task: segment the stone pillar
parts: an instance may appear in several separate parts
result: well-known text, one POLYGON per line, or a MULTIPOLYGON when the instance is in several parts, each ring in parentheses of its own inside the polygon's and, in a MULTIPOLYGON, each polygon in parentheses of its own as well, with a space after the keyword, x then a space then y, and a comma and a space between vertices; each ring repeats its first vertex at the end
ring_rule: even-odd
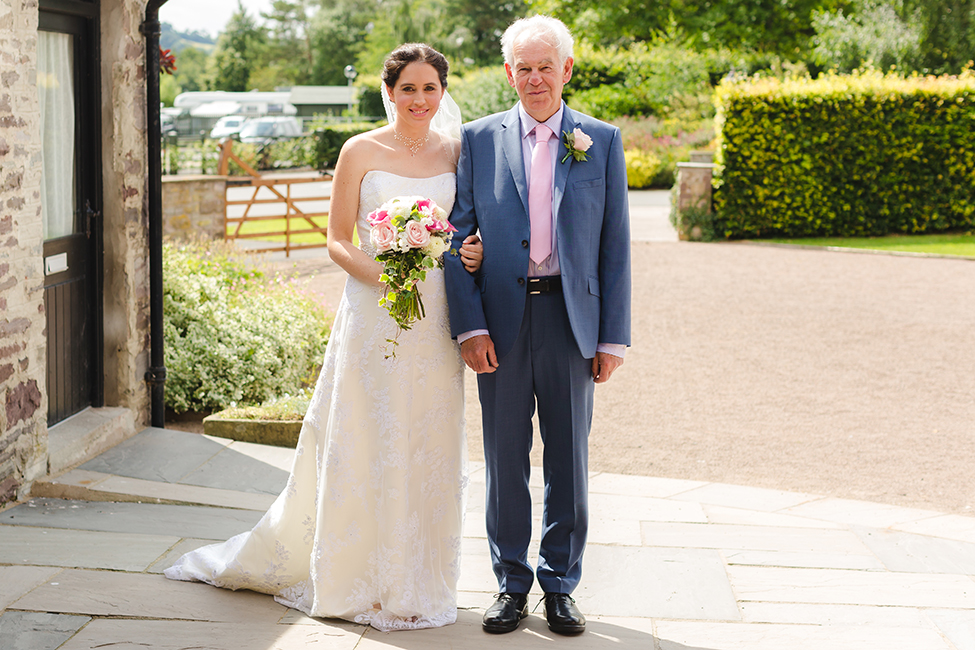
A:
POLYGON ((713 163, 681 162, 677 164, 677 194, 676 201, 677 221, 676 225, 680 239, 684 240, 700 238, 700 233, 696 236, 687 230, 685 222, 681 215, 686 211, 693 209, 702 210, 709 215, 711 211, 712 185, 712 177, 713 163))
POLYGON ((215 240, 223 240, 225 236, 224 220, 226 201, 226 176, 203 175, 163 176, 162 191, 162 203, 165 237, 186 240, 198 237, 215 240))

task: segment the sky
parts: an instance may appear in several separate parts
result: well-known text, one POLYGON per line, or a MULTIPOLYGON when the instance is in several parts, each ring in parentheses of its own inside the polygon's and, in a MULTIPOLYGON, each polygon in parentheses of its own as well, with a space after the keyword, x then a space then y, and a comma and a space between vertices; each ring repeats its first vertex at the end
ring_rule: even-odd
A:
MULTIPOLYGON (((223 29, 238 5, 238 0, 168 0, 159 10, 160 21, 169 23, 176 29, 180 31, 203 31, 215 36, 223 29)), ((249 14, 258 18, 260 13, 270 10, 271 0, 242 0, 243 5, 249 14)))

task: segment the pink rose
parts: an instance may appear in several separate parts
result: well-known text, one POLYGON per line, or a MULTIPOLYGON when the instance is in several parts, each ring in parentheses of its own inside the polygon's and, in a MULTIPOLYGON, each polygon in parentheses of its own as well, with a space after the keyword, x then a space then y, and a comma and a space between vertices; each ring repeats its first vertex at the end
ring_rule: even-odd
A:
POLYGON ((372 212, 367 216, 367 220, 371 225, 375 226, 381 223, 389 221, 389 213, 385 210, 379 209, 372 212))
POLYGON ((575 128, 573 132, 574 138, 574 148, 581 152, 586 152, 593 144, 591 137, 586 134, 579 128, 575 128))
POLYGON ((380 253, 388 251, 391 247, 396 238, 396 230, 388 221, 382 221, 373 226, 370 235, 370 240, 372 244, 377 250, 380 253))
POLYGON ((429 231, 423 225, 416 221, 411 221, 406 224, 405 229, 406 238, 409 245, 413 248, 421 248, 425 246, 429 243, 430 237, 429 231))

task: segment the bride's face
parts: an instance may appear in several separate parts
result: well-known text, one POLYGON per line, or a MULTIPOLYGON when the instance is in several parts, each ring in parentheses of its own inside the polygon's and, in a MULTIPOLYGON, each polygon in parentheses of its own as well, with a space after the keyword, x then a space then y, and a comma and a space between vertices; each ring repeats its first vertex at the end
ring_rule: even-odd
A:
POLYGON ((427 126, 439 107, 444 91, 440 82, 438 72, 432 65, 421 62, 414 62, 405 66, 390 93, 391 98, 396 108, 397 121, 418 126, 427 126))

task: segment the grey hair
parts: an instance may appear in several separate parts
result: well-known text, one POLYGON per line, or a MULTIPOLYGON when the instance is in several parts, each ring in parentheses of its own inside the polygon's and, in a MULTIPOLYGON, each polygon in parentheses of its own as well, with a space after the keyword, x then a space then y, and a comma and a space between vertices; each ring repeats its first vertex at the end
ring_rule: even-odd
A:
POLYGON ((506 63, 510 66, 514 66, 513 51, 515 43, 527 37, 540 40, 553 47, 557 50, 560 65, 573 56, 574 39, 569 30, 563 22, 553 17, 542 15, 536 15, 526 18, 518 19, 507 28, 501 39, 502 52, 506 63))

